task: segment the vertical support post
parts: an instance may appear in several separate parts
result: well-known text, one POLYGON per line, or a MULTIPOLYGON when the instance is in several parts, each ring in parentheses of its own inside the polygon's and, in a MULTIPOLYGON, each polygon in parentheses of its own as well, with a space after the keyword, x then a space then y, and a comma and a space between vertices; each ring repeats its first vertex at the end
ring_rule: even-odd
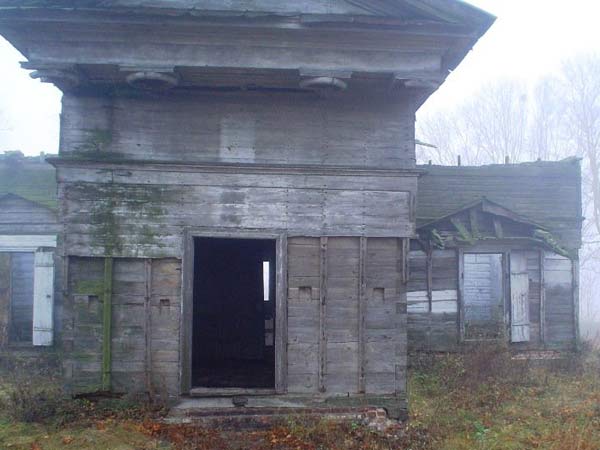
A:
POLYGON ((433 257, 432 253, 434 253, 430 245, 426 250, 426 283, 428 302, 428 310, 430 314, 432 311, 432 307, 433 297, 432 293, 433 289, 433 257))
POLYGON ((287 391, 288 360, 287 357, 288 315, 287 304, 287 254, 288 248, 287 235, 283 234, 277 239, 276 260, 276 275, 275 318, 276 322, 275 327, 275 388, 276 392, 282 394, 287 391))
POLYGON ((111 391, 111 362, 112 316, 112 292, 113 270, 113 257, 106 257, 104 261, 103 297, 103 340, 102 347, 103 351, 102 358, 102 386, 104 391, 111 391))
POLYGON ((326 390, 325 382, 327 357, 326 353, 327 349, 326 330, 326 310, 327 288, 327 255, 328 237, 320 237, 320 285, 319 330, 319 360, 318 383, 319 392, 325 392, 326 390))
POLYGON ((11 254, 7 252, 8 253, 0 253, 0 347, 7 345, 9 341, 9 331, 11 312, 11 300, 12 296, 11 291, 11 254))
POLYGON ((151 396, 153 394, 153 390, 151 376, 152 361, 151 342, 151 309, 152 287, 152 259, 145 259, 145 292, 144 315, 145 318, 144 323, 145 351, 145 377, 146 389, 151 396))
POLYGON ((458 291, 459 315, 458 319, 459 337, 460 342, 464 342, 465 338, 465 316, 464 293, 464 255, 462 249, 457 249, 458 269, 458 291))
POLYGON ((194 238, 190 230, 184 231, 184 242, 182 266, 182 289, 183 295, 180 313, 180 370, 179 374, 180 380, 180 392, 185 393, 189 392, 192 386, 192 347, 193 307, 194 262, 195 257, 194 238))
POLYGON ((540 341, 544 346, 546 342, 546 315, 545 274, 545 253, 543 249, 539 249, 539 259, 540 281, 540 341))
POLYGON ((573 308, 573 318, 575 347, 576 351, 580 349, 580 341, 579 318, 579 261, 578 257, 572 259, 572 286, 573 308))
POLYGON ((367 289, 366 269, 367 249, 367 238, 363 236, 360 237, 359 256, 359 285, 358 308, 358 387, 358 392, 363 394, 366 390, 365 369, 365 317, 367 289))
POLYGON ((407 380, 406 373, 408 352, 407 331, 407 298, 408 264, 407 266, 408 258, 409 245, 410 240, 407 238, 396 238, 396 266, 397 270, 396 285, 396 299, 395 312, 397 316, 395 322, 396 322, 394 355, 396 363, 394 366, 395 378, 395 395, 399 396, 403 396, 407 394, 407 380))
POLYGON ((409 279, 409 259, 408 257, 410 249, 410 238, 401 238, 402 265, 401 269, 402 277, 402 284, 408 283, 409 279))

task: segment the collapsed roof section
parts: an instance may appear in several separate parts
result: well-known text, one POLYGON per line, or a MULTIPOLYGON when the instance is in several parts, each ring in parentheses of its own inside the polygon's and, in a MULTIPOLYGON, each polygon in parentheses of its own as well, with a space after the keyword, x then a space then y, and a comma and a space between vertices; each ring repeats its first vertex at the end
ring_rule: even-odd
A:
MULTIPOLYGON (((561 161, 512 164, 500 164, 481 166, 440 166, 430 165, 418 166, 426 172, 419 180, 417 206, 417 228, 423 232, 430 232, 444 222, 449 222, 461 215, 466 216, 462 223, 470 223, 469 211, 474 210, 529 227, 531 236, 545 241, 556 238, 556 245, 570 250, 580 249, 582 216, 581 193, 581 175, 579 159, 569 158, 561 161)), ((465 227, 467 240, 474 235, 472 227, 465 227)), ((460 225, 455 219, 454 226, 461 235, 460 225)))

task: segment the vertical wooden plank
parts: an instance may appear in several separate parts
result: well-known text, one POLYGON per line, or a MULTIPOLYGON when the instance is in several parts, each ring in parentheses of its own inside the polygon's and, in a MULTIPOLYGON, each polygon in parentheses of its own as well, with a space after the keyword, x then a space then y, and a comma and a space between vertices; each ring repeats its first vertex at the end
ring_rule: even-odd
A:
POLYGON ((53 345, 54 323, 54 268, 53 251, 36 251, 34 259, 33 313, 33 325, 32 344, 35 346, 49 346, 53 345))
POLYGON ((572 258, 572 283, 573 311, 574 331, 575 347, 578 351, 580 347, 580 340, 579 317, 579 285, 579 258, 572 258))
POLYGON ((399 277, 396 273, 396 291, 399 296, 399 301, 396 305, 395 311, 398 316, 404 316, 404 320, 397 319, 396 326, 394 353, 397 359, 394 368, 394 373, 395 395, 400 396, 405 396, 407 391, 407 354, 408 348, 406 340, 408 338, 407 329, 407 298, 406 296, 408 279, 402 276, 402 271, 407 270, 408 266, 408 258, 410 250, 410 240, 402 238, 396 241, 396 251, 400 253, 396 257, 397 261, 402 265, 402 270, 399 277), (398 358, 403 363, 399 364, 398 358))
POLYGON ((288 250, 287 235, 283 234, 277 239, 276 260, 276 302, 275 306, 276 310, 275 314, 276 318, 275 335, 275 386, 276 392, 281 394, 286 393, 287 389, 288 363, 287 351, 288 333, 287 283, 287 270, 288 250))
POLYGON ((458 282, 457 286, 458 294, 458 310, 459 314, 458 321, 458 326, 459 338, 462 343, 465 339, 465 313, 464 290, 464 254, 462 249, 457 249, 458 267, 458 282))
POLYGON ((358 373, 358 393, 365 393, 365 327, 366 291, 367 285, 366 274, 367 238, 361 235, 360 239, 359 262, 359 287, 358 310, 358 360, 359 364, 358 373))
POLYGON ((530 338, 529 301, 529 278, 527 268, 527 258, 524 252, 513 251, 510 255, 510 292, 511 342, 515 343, 522 342, 528 342, 530 338))
POLYGON ((10 272, 11 262, 10 263, 11 256, 8 252, 5 253, 0 253, 0 348, 8 344, 10 310, 10 301, 11 297, 10 292, 10 272))
POLYGON ((402 260, 401 271, 401 279, 403 284, 408 283, 409 279, 409 262, 408 257, 410 249, 410 238, 401 238, 401 256, 402 260))
POLYGON ((432 312, 433 307, 432 303, 433 301, 433 251, 430 245, 426 251, 426 280, 427 286, 428 308, 428 312, 432 312))
POLYGON ((182 269, 182 286, 183 296, 181 304, 180 325, 180 371, 179 373, 181 393, 187 393, 191 389, 192 355, 192 347, 193 307, 193 288, 194 266, 194 241, 193 236, 187 229, 184 235, 184 239, 182 269))
POLYGON ((111 352, 111 339, 112 317, 112 287, 113 265, 113 261, 112 257, 106 257, 104 261, 103 297, 103 343, 102 347, 103 351, 102 364, 102 382, 103 390, 110 391, 111 387, 111 361, 112 357, 111 352))
POLYGON ((546 342, 546 307, 545 284, 545 263, 544 250, 539 250, 538 255, 539 260, 540 282, 540 339, 543 346, 546 342))
POLYGON ((325 381, 327 356, 326 353, 327 348, 326 333, 326 311, 327 289, 327 251, 328 237, 320 237, 320 297, 319 320, 319 369, 318 384, 320 393, 326 391, 325 381))
POLYGON ((153 390, 151 378, 152 356, 152 348, 151 337, 152 333, 151 320, 151 309, 152 287, 152 259, 145 259, 145 289, 144 318, 145 316, 144 325, 145 351, 145 378, 146 388, 148 392, 152 392, 153 390))

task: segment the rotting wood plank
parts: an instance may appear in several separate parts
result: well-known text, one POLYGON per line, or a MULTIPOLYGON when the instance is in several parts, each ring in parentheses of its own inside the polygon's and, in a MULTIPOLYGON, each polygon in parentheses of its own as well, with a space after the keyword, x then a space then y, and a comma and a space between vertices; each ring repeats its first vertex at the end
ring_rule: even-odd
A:
POLYGON ((275 353, 275 391, 280 394, 287 392, 288 382, 288 317, 287 294, 288 290, 287 285, 288 247, 287 235, 281 234, 277 241, 276 260, 277 264, 276 271, 276 300, 275 353))
POLYGON ((152 259, 145 259, 145 285, 144 320, 145 362, 144 366, 145 370, 145 378, 146 390, 151 393, 153 392, 151 377, 152 363, 152 345, 151 338, 152 334, 151 319, 151 312, 150 303, 152 296, 152 259))
POLYGON ((104 261, 103 296, 103 330, 102 353, 102 386, 104 391, 111 391, 111 365, 112 355, 111 351, 112 345, 111 341, 112 317, 112 293, 113 261, 112 257, 106 257, 104 261))
POLYGON ((431 313, 433 308, 432 304, 433 300, 433 251, 430 246, 426 252, 426 275, 428 307, 429 312, 431 313))
POLYGON ((365 393, 365 327, 366 291, 367 287, 366 270, 367 238, 363 236, 360 239, 359 262, 359 286, 358 313, 358 359, 359 363, 358 378, 358 393, 365 393))
POLYGON ((319 392, 325 392, 326 390, 325 382, 327 358, 326 315, 327 289, 327 272, 327 257, 328 237, 320 237, 320 282, 319 335, 319 369, 318 380, 319 392))
POLYGON ((572 261, 572 289, 573 311, 574 340, 575 349, 579 351, 581 344, 580 340, 579 317, 579 259, 575 257, 572 261))

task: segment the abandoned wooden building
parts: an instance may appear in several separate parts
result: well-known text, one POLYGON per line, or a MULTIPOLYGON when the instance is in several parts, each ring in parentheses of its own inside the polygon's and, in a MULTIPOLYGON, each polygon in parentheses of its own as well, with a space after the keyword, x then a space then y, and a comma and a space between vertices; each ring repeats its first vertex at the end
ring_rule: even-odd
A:
POLYGON ((54 271, 57 260, 55 251, 60 230, 57 214, 55 170, 41 158, 28 158, 17 152, 0 155, 0 353, 6 350, 36 357, 37 351, 45 351, 53 346, 55 320, 60 322, 62 315, 59 310, 62 303, 60 291, 60 271, 54 271))
POLYGON ((572 158, 563 161, 469 167, 422 166, 426 173, 419 179, 417 209, 417 238, 411 242, 410 277, 407 288, 409 352, 457 350, 462 343, 485 340, 509 342, 514 350, 525 351, 574 350, 578 341, 578 253, 581 243, 582 212, 581 207, 581 176, 579 160, 572 158))
POLYGON ((406 408, 407 308, 410 239, 416 237, 417 178, 414 132, 415 112, 494 21, 488 14, 457 0, 307 0, 300 2, 261 0, 198 0, 32 1, 0 0, 0 33, 28 58, 23 67, 64 91, 59 155, 51 160, 57 171, 60 230, 57 251, 63 280, 59 303, 63 304, 53 335, 63 354, 66 384, 72 392, 163 390, 175 398, 185 395, 223 395, 231 391, 285 396, 328 404, 385 406, 395 418, 406 408))

